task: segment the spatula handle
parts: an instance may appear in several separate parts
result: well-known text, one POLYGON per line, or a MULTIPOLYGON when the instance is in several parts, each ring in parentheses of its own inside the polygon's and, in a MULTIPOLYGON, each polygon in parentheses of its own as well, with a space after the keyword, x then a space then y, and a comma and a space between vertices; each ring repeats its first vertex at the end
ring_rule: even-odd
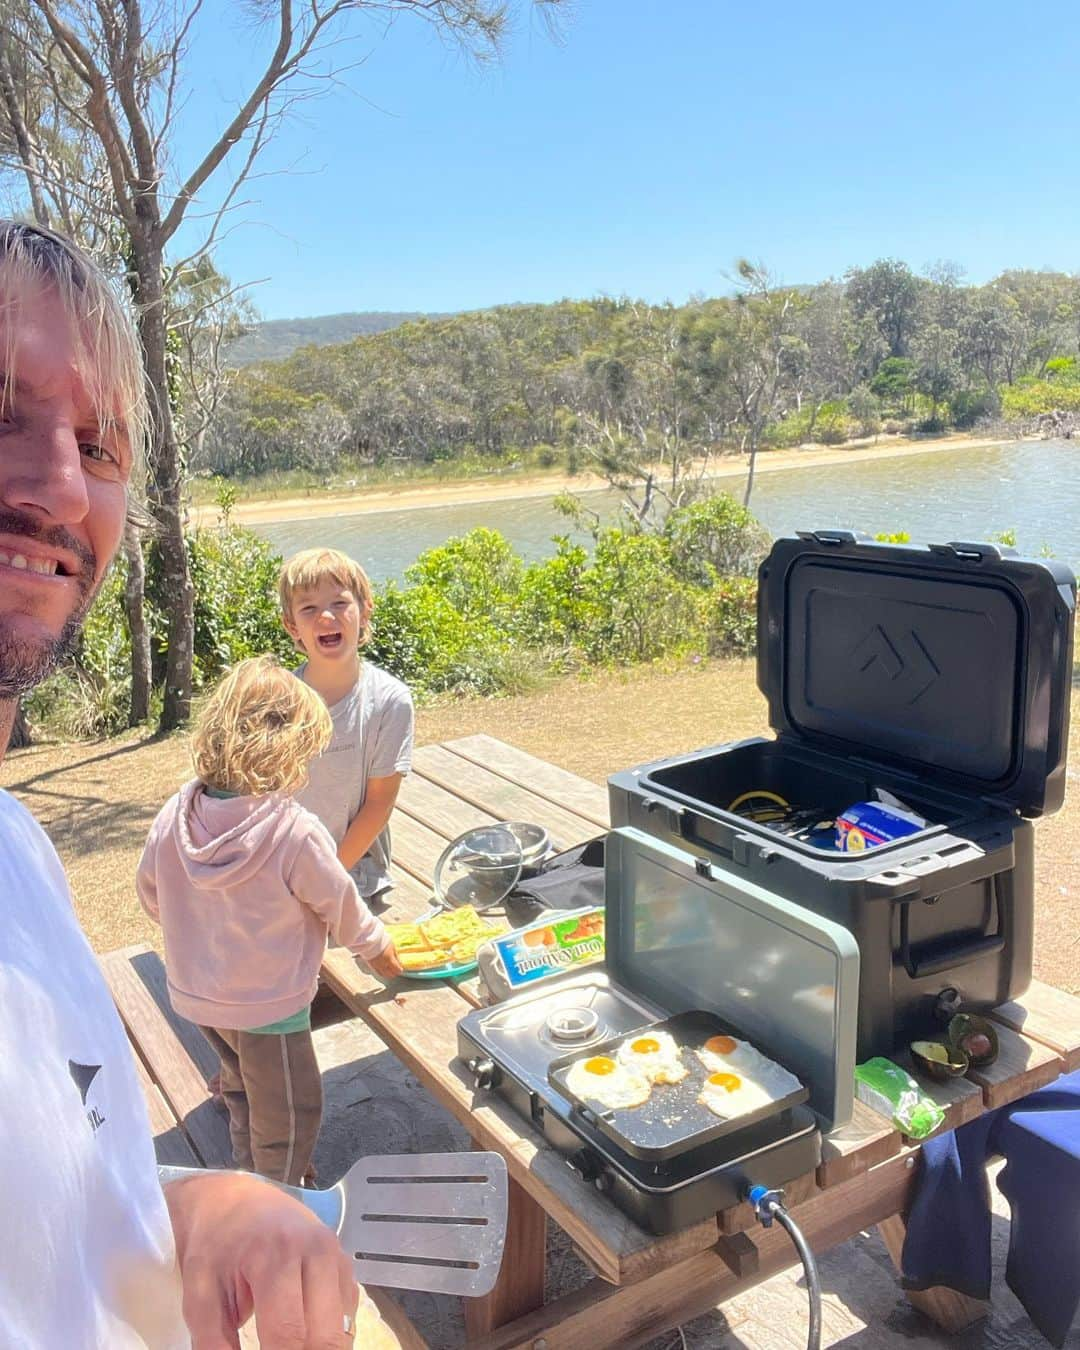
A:
POLYGON ((158 1169, 159 1181, 163 1186, 171 1182, 206 1174, 210 1171, 230 1172, 236 1175, 243 1175, 272 1186, 299 1201, 334 1232, 339 1233, 344 1213, 344 1193, 339 1185, 326 1190, 304 1189, 269 1179, 256 1173, 242 1172, 232 1169, 206 1169, 159 1165, 158 1169))

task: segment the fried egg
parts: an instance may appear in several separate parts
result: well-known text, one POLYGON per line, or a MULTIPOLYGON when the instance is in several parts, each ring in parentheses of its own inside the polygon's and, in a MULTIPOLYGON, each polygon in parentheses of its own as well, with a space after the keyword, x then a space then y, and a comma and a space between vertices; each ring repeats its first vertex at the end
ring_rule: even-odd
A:
POLYGON ((796 1077, 746 1042, 729 1036, 718 1035, 711 1038, 695 1053, 708 1072, 699 1100, 716 1114, 727 1118, 753 1111, 783 1099, 802 1087, 796 1077))
POLYGON ((794 1085, 787 1090, 793 1091, 798 1081, 748 1042, 726 1035, 717 1035, 709 1038, 696 1053, 703 1066, 710 1072, 732 1072, 758 1079, 775 1071, 785 1076, 794 1085))
POLYGON ((597 1103, 607 1109, 625 1109, 642 1105, 651 1095, 651 1083, 644 1075, 631 1071, 609 1056, 595 1056, 574 1062, 566 1075, 566 1085, 570 1092, 579 1099, 597 1103))
POLYGON ((724 1118, 730 1118, 758 1110, 771 1104, 776 1098, 762 1085, 737 1073, 722 1071, 709 1074, 703 1084, 699 1101, 715 1114, 724 1118))
POLYGON ((630 1071, 644 1076, 652 1083, 663 1083, 674 1084, 682 1081, 689 1071, 682 1061, 680 1048, 669 1033, 659 1030, 648 1029, 640 1035, 624 1041, 618 1048, 616 1055, 617 1063, 630 1071))

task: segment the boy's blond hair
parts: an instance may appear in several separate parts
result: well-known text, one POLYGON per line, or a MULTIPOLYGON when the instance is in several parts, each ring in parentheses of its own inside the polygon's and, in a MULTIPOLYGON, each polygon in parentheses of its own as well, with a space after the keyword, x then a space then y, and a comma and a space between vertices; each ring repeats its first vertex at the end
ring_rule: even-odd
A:
MULTIPOLYGON (((0 219, 0 311, 17 311, 23 304, 32 305, 43 289, 53 291, 67 314, 80 377, 103 429, 115 428, 127 443, 137 464, 143 453, 149 419, 141 354, 133 325, 118 294, 99 269, 72 241, 46 228, 17 221, 0 219)), ((16 376, 13 346, 18 323, 7 323, 5 350, 0 350, 0 408, 7 403, 11 390, 6 382, 16 376)))
POLYGON ((313 548, 298 552, 284 563, 279 574, 278 588, 281 611, 285 618, 291 620, 294 601, 298 592, 313 590, 326 580, 331 580, 341 587, 352 592, 361 610, 359 645, 364 646, 370 638, 370 618, 373 606, 373 594, 370 580, 361 566, 339 550, 327 548, 313 548))
POLYGON ((265 656, 241 661, 228 672, 202 709, 193 737, 192 750, 196 775, 210 788, 246 795, 261 795, 276 791, 295 793, 307 784, 309 763, 325 750, 332 737, 332 720, 324 700, 299 678, 284 669, 275 657, 265 656))

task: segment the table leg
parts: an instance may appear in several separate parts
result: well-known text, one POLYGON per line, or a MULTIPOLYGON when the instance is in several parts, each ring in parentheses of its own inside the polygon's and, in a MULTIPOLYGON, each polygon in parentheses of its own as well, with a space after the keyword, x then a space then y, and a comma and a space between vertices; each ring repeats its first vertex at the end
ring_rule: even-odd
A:
MULTIPOLYGON (((958 1332, 989 1314, 991 1305, 983 1301, 973 1299, 947 1287, 937 1287, 922 1291, 905 1291, 908 1301, 948 1333, 958 1332)), ((897 1270, 901 1270, 901 1255, 907 1227, 899 1214, 878 1223, 878 1229, 897 1270)))
POLYGON ((546 1256, 546 1218, 544 1210, 511 1178, 509 1182, 509 1204, 507 1234, 502 1266, 497 1284, 489 1295, 465 1300, 465 1320, 467 1341, 477 1340, 505 1324, 543 1306, 546 1256))

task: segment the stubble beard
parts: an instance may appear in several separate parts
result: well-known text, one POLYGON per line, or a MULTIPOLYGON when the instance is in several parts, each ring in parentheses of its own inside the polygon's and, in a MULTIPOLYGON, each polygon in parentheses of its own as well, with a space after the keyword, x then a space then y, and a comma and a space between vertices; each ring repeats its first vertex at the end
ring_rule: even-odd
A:
POLYGON ((29 639, 18 635, 18 619, 16 615, 0 614, 0 702, 17 700, 30 691, 56 669, 75 648, 83 623, 103 579, 96 577, 97 564, 93 552, 61 527, 42 527, 20 512, 3 509, 0 513, 0 532, 16 537, 20 535, 65 548, 76 557, 81 565, 77 578, 78 599, 56 638, 29 639))
POLYGON ((74 650, 87 612, 93 599, 93 592, 84 595, 76 609, 67 619, 60 633, 55 639, 35 642, 19 637, 14 630, 14 625, 8 616, 0 616, 0 702, 16 700, 28 693, 52 673, 74 650))

